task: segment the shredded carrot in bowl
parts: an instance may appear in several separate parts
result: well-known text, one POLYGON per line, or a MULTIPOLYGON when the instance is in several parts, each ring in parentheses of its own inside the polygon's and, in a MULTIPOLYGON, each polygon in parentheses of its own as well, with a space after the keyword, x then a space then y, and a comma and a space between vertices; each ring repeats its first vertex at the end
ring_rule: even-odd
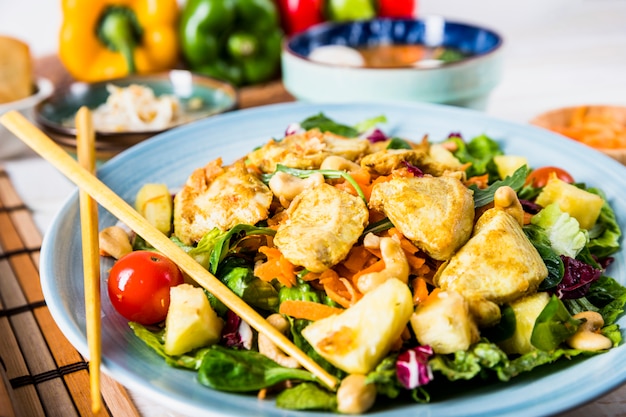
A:
POLYGON ((549 112, 534 119, 530 123, 543 127, 592 147, 600 150, 611 149, 626 149, 626 107, 612 106, 576 106, 549 112))

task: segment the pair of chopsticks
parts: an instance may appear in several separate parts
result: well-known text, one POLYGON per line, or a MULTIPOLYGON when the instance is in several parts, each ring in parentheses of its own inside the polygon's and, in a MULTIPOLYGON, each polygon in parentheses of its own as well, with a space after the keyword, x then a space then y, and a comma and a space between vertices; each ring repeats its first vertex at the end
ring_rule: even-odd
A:
MULTIPOLYGON (((102 401, 100 391, 101 337, 101 325, 100 272, 98 232, 98 206, 96 201, 86 192, 79 190, 79 198, 84 278, 84 288, 86 327, 89 355, 89 371, 92 412, 97 415, 102 407, 102 401)), ((91 173, 95 172, 96 161, 95 152, 95 133, 92 122, 92 116, 90 110, 86 107, 81 107, 77 113, 75 120, 77 131, 77 155, 79 163, 84 169, 91 173)))
POLYGON ((89 170, 82 167, 67 153, 17 111, 11 111, 0 117, 0 122, 31 148, 54 166, 85 193, 89 195, 116 217, 141 236, 156 249, 168 257, 193 279, 259 332, 267 336, 273 343, 287 354, 293 357, 306 369, 315 375, 320 381, 331 389, 336 387, 337 380, 296 346, 284 335, 268 323, 265 319, 221 282, 161 232, 154 227, 140 214, 126 202, 92 174, 89 170))

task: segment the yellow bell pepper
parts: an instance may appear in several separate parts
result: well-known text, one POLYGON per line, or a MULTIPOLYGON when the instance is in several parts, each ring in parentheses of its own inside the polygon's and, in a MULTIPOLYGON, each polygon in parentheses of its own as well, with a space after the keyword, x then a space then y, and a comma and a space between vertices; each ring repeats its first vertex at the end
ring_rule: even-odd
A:
POLYGON ((178 42, 177 35, 178 5, 177 0, 62 0, 63 19, 59 39, 59 58, 70 74, 79 81, 94 82, 120 77, 134 73, 150 73, 173 68, 178 62, 178 42))

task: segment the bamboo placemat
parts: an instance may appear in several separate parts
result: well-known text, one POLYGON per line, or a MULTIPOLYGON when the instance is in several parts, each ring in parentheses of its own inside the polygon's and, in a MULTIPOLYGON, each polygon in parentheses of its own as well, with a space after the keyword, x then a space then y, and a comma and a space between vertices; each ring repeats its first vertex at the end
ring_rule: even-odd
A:
MULTIPOLYGON (((75 416, 92 416, 87 362, 64 337, 47 309, 41 288, 38 270, 42 237, 33 220, 30 212, 16 192, 6 171, 0 166, 0 411, 0 417, 75 416)), ((103 408, 99 416, 130 417, 140 415, 126 389, 102 373, 101 389, 103 408)))

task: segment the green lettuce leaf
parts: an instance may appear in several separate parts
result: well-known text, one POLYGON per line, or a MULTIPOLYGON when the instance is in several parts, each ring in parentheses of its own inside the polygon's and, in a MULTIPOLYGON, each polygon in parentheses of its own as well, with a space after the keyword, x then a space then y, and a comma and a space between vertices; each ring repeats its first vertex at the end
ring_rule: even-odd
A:
POLYGON ((483 134, 472 139, 468 143, 459 137, 452 137, 445 142, 453 141, 457 146, 457 150, 453 152, 454 156, 463 163, 472 163, 466 172, 468 177, 482 175, 486 173, 490 173, 490 178, 498 178, 497 170, 493 161, 494 156, 503 154, 499 144, 494 140, 483 134))
POLYGON ((565 255, 575 259, 578 254, 585 246, 589 240, 587 231, 580 228, 578 221, 567 213, 562 211, 557 203, 552 203, 545 207, 538 213, 532 217, 531 223, 540 227, 545 230, 550 241, 552 249, 559 255, 565 255))
POLYGON ((337 395, 323 388, 319 385, 314 383, 306 382, 284 390, 277 395, 276 400, 276 406, 279 408, 297 410, 316 410, 336 412, 337 408, 337 395))
POLYGON ((604 198, 604 204, 601 210, 599 217, 594 226, 589 232, 590 240, 587 246, 592 254, 601 259, 608 257, 619 250, 620 246, 620 240, 622 233, 621 229, 617 221, 614 211, 608 203, 604 194, 601 190, 594 188, 589 188, 586 190, 604 198))
POLYGON ((165 351, 164 346, 164 335, 165 329, 161 329, 154 331, 150 330, 146 327, 136 322, 129 322, 129 327, 133 330, 134 334, 148 346, 154 350, 159 356, 163 357, 166 363, 172 367, 183 368, 194 370, 199 370, 204 355, 205 355, 209 348, 201 348, 179 356, 168 355, 165 351))

